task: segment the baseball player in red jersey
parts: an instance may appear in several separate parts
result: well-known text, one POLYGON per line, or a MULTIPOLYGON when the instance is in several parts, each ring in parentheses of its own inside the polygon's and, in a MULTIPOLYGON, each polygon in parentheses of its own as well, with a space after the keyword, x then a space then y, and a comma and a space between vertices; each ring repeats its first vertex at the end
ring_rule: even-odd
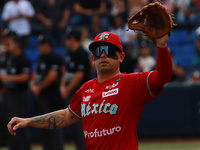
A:
POLYGON ((171 79, 172 69, 172 62, 167 47, 168 34, 160 38, 156 39, 157 47, 157 70, 148 72, 125 74, 127 73, 120 73, 119 66, 125 56, 120 39, 116 34, 108 32, 103 32, 96 36, 93 42, 90 44, 89 49, 93 53, 92 58, 95 64, 97 71, 97 78, 87 82, 77 91, 68 108, 40 116, 29 118, 24 118, 14 117, 8 124, 8 129, 11 134, 16 135, 16 129, 30 126, 40 128, 46 128, 50 129, 61 128, 72 124, 81 119, 83 123, 86 145, 88 150, 120 150, 125 149, 138 150, 137 128, 139 119, 145 104, 162 93, 163 86, 171 79))

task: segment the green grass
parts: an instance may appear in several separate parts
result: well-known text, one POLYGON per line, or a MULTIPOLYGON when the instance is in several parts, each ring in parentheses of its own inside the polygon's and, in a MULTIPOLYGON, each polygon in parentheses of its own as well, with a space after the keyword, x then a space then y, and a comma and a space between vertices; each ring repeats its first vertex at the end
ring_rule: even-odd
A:
POLYGON ((174 141, 170 142, 140 142, 139 146, 139 150, 200 150, 200 141, 183 141, 177 142, 174 141))
MULTIPOLYGON (((200 141, 166 141, 162 142, 150 141, 152 142, 148 141, 150 142, 140 142, 139 145, 139 150, 200 150, 200 141)), ((75 146, 74 148, 73 144, 66 144, 65 146, 65 150, 75 150, 75 146)), ((32 150, 43 150, 41 146, 39 145, 34 145, 32 148, 32 150)), ((8 148, 4 147, 0 147, 0 150, 8 150, 8 148)))
MULTIPOLYGON (((65 145, 65 149, 63 150, 75 150, 75 149, 74 145, 70 144, 71 145, 65 145)), ((43 150, 41 146, 39 145, 34 145, 33 147, 32 145, 32 150, 43 150)), ((10 150, 6 147, 0 147, 0 150, 10 150)))

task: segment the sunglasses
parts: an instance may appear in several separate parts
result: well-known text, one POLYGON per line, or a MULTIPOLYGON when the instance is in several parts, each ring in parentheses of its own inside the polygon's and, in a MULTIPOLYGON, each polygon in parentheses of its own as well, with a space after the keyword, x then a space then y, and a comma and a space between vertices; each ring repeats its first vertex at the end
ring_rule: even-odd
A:
POLYGON ((99 46, 94 50, 92 52, 95 57, 100 57, 103 51, 106 53, 107 57, 112 57, 116 55, 116 51, 120 51, 115 48, 116 47, 110 46, 99 46))

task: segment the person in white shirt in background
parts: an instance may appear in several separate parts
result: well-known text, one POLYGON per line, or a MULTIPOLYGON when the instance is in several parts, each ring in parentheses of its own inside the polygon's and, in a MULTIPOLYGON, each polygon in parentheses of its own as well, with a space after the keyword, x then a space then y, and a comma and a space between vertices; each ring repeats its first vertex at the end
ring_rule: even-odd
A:
POLYGON ((138 58, 139 68, 141 72, 151 71, 151 70, 155 69, 156 63, 156 61, 154 57, 152 56, 151 55, 151 49, 146 41, 141 41, 140 48, 139 54, 140 53, 138 58))
POLYGON ((25 0, 13 0, 9 1, 4 5, 2 13, 2 18, 3 22, 7 24, 9 29, 17 33, 17 34, 21 39, 23 42, 23 44, 24 48, 28 47, 28 38, 31 33, 31 26, 29 20, 35 15, 35 11, 32 5, 29 1, 25 0))

